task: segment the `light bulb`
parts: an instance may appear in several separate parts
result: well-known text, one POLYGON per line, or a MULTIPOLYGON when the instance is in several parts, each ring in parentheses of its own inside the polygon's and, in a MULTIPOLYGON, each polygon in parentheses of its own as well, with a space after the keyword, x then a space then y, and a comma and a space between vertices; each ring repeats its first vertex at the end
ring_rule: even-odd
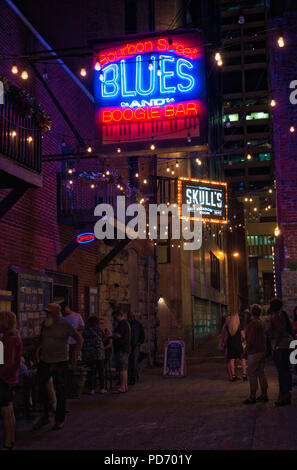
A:
POLYGON ((144 179, 143 182, 143 184, 147 184, 147 179, 144 179))
POLYGON ((171 174, 174 175, 175 173, 174 169, 173 171, 172 169, 171 174))
POLYGON ((139 177, 139 173, 135 173, 135 178, 138 178, 139 177))
POLYGON ((200 167, 202 165, 202 161, 198 158, 196 158, 196 162, 200 167))
POLYGON ((167 165, 166 171, 169 172, 170 172, 170 169, 167 165))
POLYGON ((81 76, 85 77, 87 74, 87 73, 85 68, 81 68, 80 73, 81 76))
POLYGON ((290 132, 293 133, 295 132, 295 128, 292 124, 290 127, 290 132))
POLYGON ((238 19, 238 23, 241 25, 245 23, 245 17, 242 15, 240 15, 238 19))
POLYGON ((18 68, 16 64, 17 63, 13 63, 13 67, 12 65, 11 71, 13 74, 17 74, 18 72, 18 68))
POLYGON ((27 142, 30 143, 33 141, 33 138, 30 136, 27 137, 27 142))
POLYGON ((150 71, 152 71, 154 67, 153 68, 153 63, 151 59, 150 58, 148 67, 150 71))
POLYGON ((107 177, 108 176, 110 175, 110 171, 108 169, 106 172, 107 177))
POLYGON ((92 152, 92 147, 90 146, 87 147, 87 152, 90 153, 92 152))
POLYGON ((104 76, 102 71, 100 71, 99 78, 99 80, 103 82, 104 80, 104 76))
POLYGON ((96 71, 100 71, 101 70, 101 66, 99 61, 97 60, 94 67, 96 71))
POLYGON ((95 185, 93 184, 92 183, 90 187, 93 189, 95 188, 95 185))
POLYGON ((159 78, 162 74, 161 70, 159 65, 158 64, 157 71, 157 76, 159 76, 159 78))
POLYGON ((285 45, 284 37, 281 35, 280 35, 277 41, 278 42, 278 46, 281 48, 283 48, 285 45))
POLYGON ((176 164, 175 166, 177 167, 175 168, 179 168, 179 163, 177 159, 176 164))
POLYGON ((73 183, 73 181, 71 180, 69 180, 69 184, 72 185, 73 183))
POLYGON ((221 60, 221 55, 218 51, 215 55, 215 59, 218 63, 219 60, 221 60))
POLYGON ((21 74, 21 77, 23 80, 27 80, 28 78, 28 72, 25 70, 23 70, 21 74))
POLYGON ((68 173, 71 174, 73 173, 73 170, 72 169, 68 169, 68 173))
POLYGON ((275 107, 276 106, 276 102, 273 98, 270 103, 271 107, 275 107))
POLYGON ((121 149, 119 145, 117 148, 117 153, 121 153, 121 149))
POLYGON ((187 137, 187 142, 190 143, 191 141, 191 137, 190 132, 188 132, 187 137))
POLYGON ((223 64, 223 63, 222 59, 221 59, 217 62, 218 66, 222 66, 223 64))
POLYGON ((251 160, 252 159, 252 155, 250 154, 247 155, 247 160, 251 160))
POLYGON ((16 131, 15 130, 11 132, 11 136, 14 137, 16 136, 16 131))

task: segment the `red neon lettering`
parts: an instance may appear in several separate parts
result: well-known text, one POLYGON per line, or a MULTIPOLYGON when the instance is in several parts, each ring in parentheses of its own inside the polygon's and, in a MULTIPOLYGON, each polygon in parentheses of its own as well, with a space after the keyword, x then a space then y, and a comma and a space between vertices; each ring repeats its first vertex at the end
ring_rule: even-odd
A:
POLYGON ((103 122, 107 123, 112 121, 113 117, 113 116, 112 112, 108 110, 104 110, 103 112, 103 116, 102 118, 103 122))
POLYGON ((143 52, 145 47, 143 43, 137 43, 136 46, 136 51, 139 53, 143 52))
POLYGON ((135 119, 140 120, 146 119, 145 118, 145 110, 142 108, 137 108, 134 113, 134 115, 135 119))
POLYGON ((160 38, 157 43, 158 47, 158 50, 163 51, 167 50, 168 46, 168 44, 166 40, 167 39, 161 38, 160 38))
POLYGON ((192 102, 193 103, 187 103, 187 113, 188 115, 192 114, 197 115, 198 113, 197 104, 192 102))
POLYGON ((123 113, 123 118, 126 120, 132 120, 133 118, 133 113, 132 109, 128 108, 126 108, 123 113))
POLYGON ((123 118, 123 114, 121 110, 120 109, 116 109, 113 113, 113 120, 117 122, 122 120, 123 118))
POLYGON ((184 105, 180 103, 181 104, 178 104, 175 115, 177 116, 180 115, 185 115, 186 112, 185 111, 184 105))
POLYGON ((170 117, 174 117, 174 109, 175 111, 174 105, 166 105, 165 108, 165 117, 172 118, 170 117))
POLYGON ((154 119, 161 118, 161 116, 160 111, 161 111, 160 107, 152 107, 151 110, 151 118, 154 119))

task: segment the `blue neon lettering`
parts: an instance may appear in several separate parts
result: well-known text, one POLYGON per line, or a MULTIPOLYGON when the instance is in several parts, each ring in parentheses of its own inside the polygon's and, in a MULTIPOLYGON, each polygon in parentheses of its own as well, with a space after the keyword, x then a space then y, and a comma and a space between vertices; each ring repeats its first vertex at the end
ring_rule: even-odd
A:
MULTIPOLYGON (((156 72, 155 61, 155 57, 152 56, 151 58, 153 65, 153 69, 148 71, 150 75, 149 82, 150 84, 148 89, 146 90, 142 89, 143 83, 143 70, 142 59, 140 55, 139 54, 136 58, 136 93, 143 96, 147 96, 155 92, 156 80, 155 81, 156 72)), ((145 63, 144 67, 148 68, 146 63, 145 63)))
POLYGON ((127 73, 126 62, 125 60, 121 60, 120 65, 121 63, 121 81, 122 95, 123 97, 132 96, 136 96, 136 91, 128 91, 127 88, 127 73))
POLYGON ((173 63, 175 62, 175 58, 170 56, 160 55, 160 67, 161 71, 160 82, 160 92, 163 93, 175 93, 176 91, 176 87, 174 86, 166 86, 166 80, 172 77, 174 77, 174 73, 173 71, 169 71, 165 69, 166 63, 169 62, 173 63))
POLYGON ((188 92, 194 88, 195 82, 194 77, 182 71, 182 67, 185 67, 189 69, 193 69, 193 65, 190 61, 181 58, 177 60, 177 73, 178 77, 184 80, 186 80, 190 83, 186 86, 179 84, 177 86, 178 90, 182 92, 188 92))
POLYGON ((103 69, 103 77, 104 77, 103 81, 101 85, 101 89, 102 97, 113 97, 117 96, 120 90, 118 81, 119 75, 119 70, 117 65, 115 64, 110 64, 103 69), (111 71, 113 75, 113 78, 108 80, 106 77, 111 71), (108 88, 112 88, 109 92, 108 88))

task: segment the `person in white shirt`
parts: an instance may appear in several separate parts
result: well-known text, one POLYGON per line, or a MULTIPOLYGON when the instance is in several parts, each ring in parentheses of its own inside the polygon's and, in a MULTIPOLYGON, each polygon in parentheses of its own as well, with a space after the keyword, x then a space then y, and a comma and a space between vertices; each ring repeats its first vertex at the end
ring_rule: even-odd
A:
MULTIPOLYGON (((77 332, 81 334, 84 329, 85 325, 84 321, 82 317, 79 313, 73 312, 70 307, 65 301, 61 305, 62 315, 63 313, 64 318, 77 332)), ((70 337, 69 340, 69 360, 71 361, 72 356, 74 348, 75 348, 76 342, 74 338, 70 337)))

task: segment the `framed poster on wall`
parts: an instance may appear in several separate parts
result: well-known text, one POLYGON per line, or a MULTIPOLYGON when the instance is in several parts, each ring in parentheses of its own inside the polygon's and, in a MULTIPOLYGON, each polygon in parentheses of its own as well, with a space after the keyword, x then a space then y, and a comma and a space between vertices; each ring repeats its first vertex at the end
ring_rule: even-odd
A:
POLYGON ((17 316, 18 327, 23 339, 35 339, 40 333, 41 325, 45 317, 45 309, 48 303, 52 302, 53 294, 53 279, 40 272, 19 267, 11 266, 9 269, 9 286, 14 295, 14 299, 13 309, 17 316))

